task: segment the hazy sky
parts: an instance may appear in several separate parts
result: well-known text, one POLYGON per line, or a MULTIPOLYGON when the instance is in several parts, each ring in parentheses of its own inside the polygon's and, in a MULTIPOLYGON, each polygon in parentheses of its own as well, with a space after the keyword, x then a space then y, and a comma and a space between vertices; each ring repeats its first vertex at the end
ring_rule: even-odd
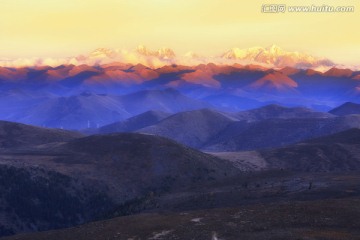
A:
POLYGON ((174 49, 179 55, 191 50, 204 55, 214 55, 219 54, 233 47, 245 48, 255 46, 268 46, 275 43, 286 50, 296 50, 308 52, 320 56, 328 57, 337 61, 359 64, 360 52, 360 1, 346 0, 283 0, 279 1, 261 0, 253 0, 249 1, 241 0, 0 0, 0 57, 55 57, 70 56, 86 53, 100 47, 134 49, 137 45, 142 44, 154 49, 165 46, 174 49), (265 14, 261 13, 261 5, 269 2, 284 3, 288 5, 325 4, 337 6, 354 5, 356 8, 354 13, 293 13, 265 14))

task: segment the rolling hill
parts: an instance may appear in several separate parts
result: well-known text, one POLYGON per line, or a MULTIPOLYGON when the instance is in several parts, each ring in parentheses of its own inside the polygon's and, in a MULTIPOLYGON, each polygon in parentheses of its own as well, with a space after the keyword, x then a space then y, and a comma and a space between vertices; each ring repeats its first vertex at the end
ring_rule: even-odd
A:
POLYGON ((4 235, 16 233, 68 227, 104 217, 115 209, 122 209, 123 214, 139 211, 133 205, 151 195, 159 196, 166 193, 182 191, 196 185, 211 184, 240 174, 239 170, 235 168, 228 162, 183 146, 173 141, 156 136, 133 133, 129 133, 83 137, 79 134, 60 130, 46 129, 1 121, 0 173, 1 171, 0 184, 2 208, 0 208, 0 234, 4 235))

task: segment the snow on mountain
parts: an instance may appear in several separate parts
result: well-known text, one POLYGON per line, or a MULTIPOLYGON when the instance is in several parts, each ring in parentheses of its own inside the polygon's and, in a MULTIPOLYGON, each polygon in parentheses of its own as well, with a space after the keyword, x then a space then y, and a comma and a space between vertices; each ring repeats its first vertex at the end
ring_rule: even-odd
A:
POLYGON ((154 51, 149 50, 148 48, 142 45, 140 45, 136 48, 136 52, 141 55, 146 56, 159 57, 157 58, 164 59, 172 59, 176 57, 176 56, 173 50, 169 48, 164 47, 154 51))
POLYGON ((259 47, 255 47, 246 49, 234 48, 216 57, 210 56, 199 56, 193 52, 189 52, 184 55, 176 55, 174 51, 170 48, 164 47, 157 50, 152 50, 140 44, 135 50, 99 48, 85 55, 80 55, 75 57, 63 58, 36 58, 12 59, 0 59, 0 66, 7 67, 21 67, 50 66, 55 67, 61 65, 82 65, 84 64, 93 66, 98 65, 109 64, 114 62, 118 62, 126 64, 142 64, 149 67, 160 67, 173 64, 192 66, 203 64, 212 63, 220 65, 229 65, 238 64, 247 65, 251 64, 258 65, 269 68, 281 68, 286 67, 305 68, 315 68, 318 70, 326 71, 332 67, 338 66, 328 59, 315 57, 305 53, 286 51, 275 45, 267 48, 259 47))
POLYGON ((331 61, 327 59, 319 58, 309 55, 305 53, 293 52, 289 52, 284 50, 278 46, 273 45, 267 48, 259 47, 255 47, 246 49, 234 48, 224 53, 221 57, 226 59, 235 60, 245 61, 259 63, 271 65, 275 67, 291 67, 306 68, 326 66, 327 67, 336 65, 331 61))

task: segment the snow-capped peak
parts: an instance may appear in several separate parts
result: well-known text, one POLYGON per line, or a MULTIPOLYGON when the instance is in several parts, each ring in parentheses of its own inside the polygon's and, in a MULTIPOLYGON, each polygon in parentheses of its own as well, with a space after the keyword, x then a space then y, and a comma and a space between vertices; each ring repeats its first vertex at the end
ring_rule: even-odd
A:
POLYGON ((277 54, 277 55, 285 53, 284 52, 284 50, 280 47, 274 44, 270 46, 267 50, 272 54, 277 54))
POLYGON ((275 67, 284 67, 288 66, 301 68, 305 68, 326 66, 330 66, 335 65, 330 60, 317 58, 308 54, 303 53, 286 51, 276 45, 273 45, 267 48, 257 47, 245 49, 234 48, 223 54, 222 58, 233 60, 243 61, 271 65, 275 67))

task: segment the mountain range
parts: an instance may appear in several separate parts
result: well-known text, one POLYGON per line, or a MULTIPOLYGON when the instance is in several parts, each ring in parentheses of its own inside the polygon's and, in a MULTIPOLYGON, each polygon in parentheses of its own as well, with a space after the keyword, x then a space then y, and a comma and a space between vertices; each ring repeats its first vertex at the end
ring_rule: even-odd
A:
POLYGON ((284 67, 311 68, 329 68, 337 65, 329 59, 315 57, 309 54, 282 50, 279 46, 273 45, 267 48, 259 47, 254 47, 246 49, 233 48, 216 56, 201 56, 191 51, 181 56, 176 55, 172 49, 165 47, 155 50, 151 50, 140 44, 136 49, 132 50, 120 49, 99 48, 85 55, 80 55, 75 57, 63 58, 48 58, 42 59, 34 58, 28 59, 0 60, 0 66, 9 67, 24 67, 45 66, 47 65, 55 67, 69 64, 80 65, 84 64, 89 65, 98 65, 116 62, 120 62, 128 64, 143 64, 150 67, 158 67, 171 64, 188 65, 195 65, 207 63, 224 64, 232 64, 236 63, 245 64, 260 64, 269 67, 275 67, 279 68, 284 67))
POLYGON ((2 109, 0 119, 42 126, 71 129, 92 128, 100 127, 115 122, 120 121, 151 110, 173 113, 204 108, 228 112, 236 112, 265 106, 271 104, 278 104, 290 107, 304 107, 324 112, 332 109, 346 102, 359 103, 359 82, 357 78, 360 72, 343 69, 333 68, 324 73, 308 69, 304 70, 288 67, 277 70, 264 68, 252 65, 243 66, 238 64, 226 65, 205 64, 194 66, 170 65, 159 68, 150 68, 139 64, 137 65, 115 63, 100 66, 76 65, 63 65, 55 68, 49 67, 25 68, 0 68, 0 105, 2 109))
POLYGON ((0 79, 2 83, 1 90, 7 90, 21 87, 25 90, 45 90, 49 93, 67 95, 87 91, 98 93, 121 93, 139 90, 151 90, 148 88, 170 87, 189 92, 193 92, 198 89, 203 89, 203 94, 209 92, 225 93, 245 97, 250 97, 245 93, 251 93, 251 96, 256 97, 256 92, 279 95, 293 94, 294 98, 307 97, 318 97, 315 92, 319 92, 321 97, 328 97, 330 93, 337 93, 341 90, 345 91, 338 97, 357 95, 359 85, 357 79, 360 75, 360 72, 347 69, 333 68, 323 73, 308 69, 304 70, 288 67, 280 69, 263 68, 252 65, 242 65, 236 64, 230 65, 202 64, 194 66, 176 65, 169 65, 158 68, 150 68, 140 64, 135 65, 118 63, 114 63, 97 66, 81 65, 62 65, 57 67, 13 68, 0 67, 0 79))

